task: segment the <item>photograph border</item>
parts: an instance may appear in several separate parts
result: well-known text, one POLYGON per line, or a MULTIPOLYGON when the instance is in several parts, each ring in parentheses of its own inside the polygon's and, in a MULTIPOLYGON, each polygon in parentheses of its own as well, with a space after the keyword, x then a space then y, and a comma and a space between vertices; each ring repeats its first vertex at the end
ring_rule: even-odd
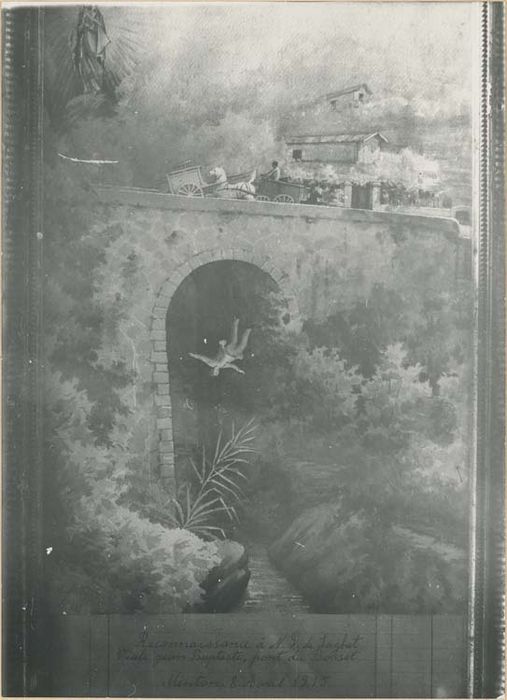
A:
POLYGON ((482 9, 481 66, 481 99, 479 191, 479 235, 477 243, 477 344, 474 430, 476 435, 475 483, 471 490, 471 552, 469 632, 471 651, 469 662, 469 695, 476 697, 499 697, 504 691, 504 619, 505 475, 505 304, 505 226, 504 151, 505 143, 504 112, 505 66, 504 41, 505 33, 504 2, 483 2, 482 9))
MULTIPOLYGON (((3 53, 3 355, 3 473, 2 492, 3 514, 3 631, 2 635, 3 695, 30 695, 44 685, 45 661, 43 652, 50 629, 46 624, 39 585, 43 548, 41 527, 43 466, 42 451, 45 418, 42 412, 42 375, 44 368, 41 338, 44 319, 42 292, 43 254, 42 207, 42 123, 43 115, 42 66, 44 9, 40 6, 16 6, 2 11, 3 53)), ((498 697, 504 692, 504 591, 505 499, 504 452, 505 406, 504 360, 505 356, 505 304, 504 77, 504 3, 496 1, 482 3, 479 233, 476 254, 477 293, 475 410, 474 425, 476 466, 471 497, 471 570, 469 620, 468 693, 474 697, 498 697)))

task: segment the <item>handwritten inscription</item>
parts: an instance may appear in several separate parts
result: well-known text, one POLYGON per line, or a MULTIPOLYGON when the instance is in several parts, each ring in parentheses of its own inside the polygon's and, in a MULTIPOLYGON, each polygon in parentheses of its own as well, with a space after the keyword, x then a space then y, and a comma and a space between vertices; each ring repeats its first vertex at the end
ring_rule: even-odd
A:
POLYGON ((328 687, 330 675, 306 673, 292 675, 284 674, 279 677, 268 678, 256 675, 245 677, 239 675, 227 676, 221 679, 210 677, 206 675, 190 676, 177 672, 169 677, 162 685, 169 688, 251 688, 279 688, 290 687, 314 689, 328 687))
POLYGON ((153 632, 145 626, 130 645, 120 645, 116 651, 116 662, 123 666, 156 668, 162 687, 180 689, 202 688, 281 688, 316 689, 328 687, 331 677, 328 669, 336 670, 336 664, 346 664, 361 659, 362 643, 362 634, 352 634, 347 631, 339 633, 308 633, 297 631, 279 634, 259 634, 234 639, 225 634, 225 630, 217 628, 203 638, 188 638, 181 633, 174 635, 166 630, 153 632))

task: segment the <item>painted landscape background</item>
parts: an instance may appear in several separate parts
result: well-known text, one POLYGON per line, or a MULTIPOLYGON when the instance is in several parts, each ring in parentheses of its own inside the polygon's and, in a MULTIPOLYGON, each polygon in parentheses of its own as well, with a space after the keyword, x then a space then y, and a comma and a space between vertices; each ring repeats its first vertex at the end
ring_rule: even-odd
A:
POLYGON ((236 172, 268 168, 272 158, 282 159, 284 135, 291 126, 299 103, 341 85, 367 80, 377 96, 368 119, 448 165, 454 157, 465 174, 471 172, 470 8, 419 6, 395 14, 406 30, 392 23, 393 10, 383 7, 294 8, 283 34, 267 29, 275 20, 262 8, 182 7, 151 10, 103 8, 112 47, 108 58, 117 78, 110 90, 82 94, 69 62, 67 38, 77 17, 74 8, 51 9, 46 12, 46 123, 44 139, 46 429, 44 537, 51 552, 46 559, 45 588, 50 609, 59 612, 174 612, 203 609, 203 585, 214 592, 210 610, 248 610, 248 591, 264 605, 324 612, 465 612, 467 596, 468 487, 473 288, 470 277, 456 279, 453 262, 439 241, 416 241, 403 234, 396 240, 397 262, 390 276, 365 299, 335 294, 336 270, 322 262, 326 274, 317 275, 299 326, 286 332, 283 295, 261 271, 225 261, 195 270, 179 287, 168 310, 168 360, 172 379, 174 444, 180 492, 167 493, 149 464, 138 464, 129 454, 133 376, 130 367, 113 357, 135 278, 146 262, 133 255, 124 264, 118 289, 108 277, 107 256, 121 231, 102 218, 89 187, 103 177, 113 184, 159 189, 169 166, 187 159, 236 172), (232 459, 232 494, 192 523, 188 515, 217 445, 231 438, 233 427, 252 430, 232 459), (230 373, 211 378, 207 368, 188 357, 188 352, 212 353, 236 316, 253 331, 242 375, 230 373), (119 162, 101 173, 62 161, 59 152, 82 159, 107 159, 119 162), (220 589, 210 572, 227 571, 227 587, 220 589), (248 554, 258 576, 248 582, 248 554))

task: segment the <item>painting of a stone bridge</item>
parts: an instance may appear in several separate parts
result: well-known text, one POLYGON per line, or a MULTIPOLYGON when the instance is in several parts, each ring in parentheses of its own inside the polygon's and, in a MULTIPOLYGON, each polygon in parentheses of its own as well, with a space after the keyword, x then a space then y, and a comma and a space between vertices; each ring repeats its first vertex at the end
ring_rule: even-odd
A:
POLYGON ((468 249, 471 242, 460 238, 460 229, 457 220, 362 210, 283 205, 273 203, 187 198, 129 188, 96 187, 97 227, 104 226, 104 242, 107 259, 99 296, 116 298, 128 311, 119 335, 105 341, 105 350, 131 367, 136 379, 132 397, 132 452, 170 488, 175 488, 175 467, 171 373, 168 363, 168 344, 171 340, 168 312, 176 293, 185 280, 206 266, 224 266, 220 274, 227 275, 232 266, 249 266, 268 277, 281 294, 286 306, 282 324, 288 333, 300 331, 305 321, 325 318, 330 312, 350 308, 359 303, 366 305, 379 288, 392 286, 402 268, 410 279, 409 265, 413 265, 413 293, 423 292, 434 274, 452 292, 463 278, 471 277, 468 249), (421 274, 420 263, 431 259, 436 267, 421 274), (131 270, 127 285, 121 283, 125 265, 131 270))

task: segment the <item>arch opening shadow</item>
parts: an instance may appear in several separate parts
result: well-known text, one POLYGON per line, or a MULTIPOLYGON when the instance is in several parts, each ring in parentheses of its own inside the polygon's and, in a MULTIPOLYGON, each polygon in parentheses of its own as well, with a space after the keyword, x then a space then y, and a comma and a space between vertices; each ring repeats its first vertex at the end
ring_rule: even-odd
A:
POLYGON ((289 305, 278 285, 271 276, 254 264, 235 260, 224 260, 202 265, 185 278, 176 291, 169 306, 166 324, 176 488, 196 479, 189 458, 200 464, 203 448, 208 458, 213 456, 219 434, 229 439, 233 425, 236 430, 252 419, 255 424, 255 454, 250 455, 244 469, 247 480, 243 483, 246 499, 240 508, 241 515, 239 524, 228 523, 228 536, 250 546, 254 542, 272 540, 277 528, 268 525, 265 517, 266 509, 275 514, 271 518, 286 524, 290 507, 290 489, 287 476, 281 473, 270 448, 270 430, 275 410, 283 401, 286 383, 285 378, 292 348, 289 305), (210 366, 188 355, 194 353, 211 357, 217 354, 220 339, 229 339, 234 318, 239 318, 239 338, 248 327, 252 330, 242 360, 236 361, 244 375, 227 368, 214 377, 210 366))
POLYGON ((283 323, 283 298, 277 284, 270 275, 251 263, 233 260, 223 260, 209 263, 198 268, 186 277, 176 291, 169 306, 166 323, 167 337, 167 354, 170 386, 176 478, 179 482, 186 472, 185 462, 204 447, 208 452, 214 448, 220 429, 228 434, 233 423, 238 427, 262 410, 262 384, 268 372, 265 349, 271 345, 277 328, 283 323), (228 369, 221 370, 218 376, 212 376, 212 369, 203 362, 191 357, 189 352, 210 357, 217 355, 220 339, 229 339, 234 318, 239 319, 239 338, 248 327, 252 329, 244 355, 236 364, 245 374, 228 369))

